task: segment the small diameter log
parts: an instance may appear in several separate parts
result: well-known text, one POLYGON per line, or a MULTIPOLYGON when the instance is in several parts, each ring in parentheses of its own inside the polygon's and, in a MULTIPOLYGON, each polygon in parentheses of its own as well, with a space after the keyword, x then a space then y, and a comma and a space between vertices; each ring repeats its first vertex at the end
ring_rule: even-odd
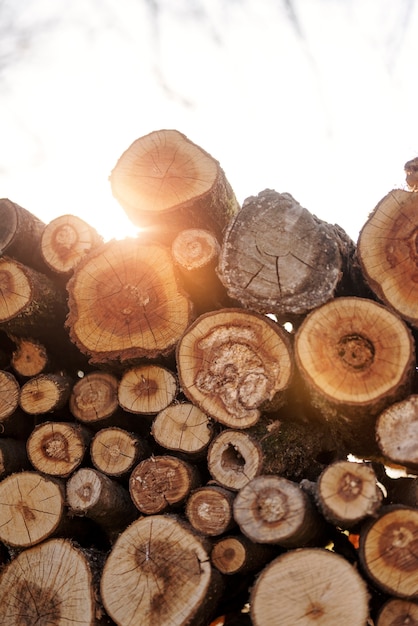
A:
POLYGON ((359 554, 360 562, 365 573, 377 588, 387 594, 402 598, 418 600, 418 553, 416 548, 418 535, 418 509, 395 505, 382 509, 378 518, 364 525, 360 532, 360 545, 359 554))
POLYGON ((187 402, 172 404, 160 412, 154 419, 151 428, 151 433, 155 441, 161 446, 166 449, 175 451, 196 457, 205 453, 212 438, 214 430, 212 420, 196 406, 187 402))
POLYGON ((396 598, 391 598, 385 602, 379 613, 375 622, 375 626, 418 626, 418 603, 407 600, 396 598))
POLYGON ((29 461, 26 449, 26 441, 6 437, 4 438, 0 438, 0 480, 13 473, 22 471, 32 469, 31 465, 29 461))
POLYGON ((363 626, 367 623, 368 613, 368 592, 366 584, 357 571, 349 562, 339 555, 330 551, 318 548, 305 548, 298 550, 293 550, 279 556, 264 568, 252 588, 250 599, 250 614, 254 626, 264 626, 268 624, 279 624, 285 626, 320 624, 324 626, 333 626, 345 624, 352 626, 363 626))
POLYGON ((416 242, 418 231, 418 198, 417 193, 399 189, 395 189, 389 192, 378 204, 368 218, 360 233, 357 246, 357 253, 365 278, 376 295, 403 318, 414 326, 418 328, 418 317, 416 303, 418 296, 418 255, 416 242))
POLYGON ((238 492, 233 507, 235 520, 239 526, 242 533, 256 543, 276 544, 282 547, 291 548, 317 544, 323 540, 324 523, 307 494, 301 489, 299 484, 279 476, 270 476, 262 475, 253 479, 238 492))
POLYGON ((415 370, 415 351, 413 338, 406 324, 387 308, 371 300, 353 297, 341 297, 318 308, 307 315, 295 335, 295 355, 298 368, 310 394, 312 403, 344 437, 352 453, 360 457, 378 453, 374 429, 375 418, 385 408, 409 393, 415 370))
POLYGON ((263 466, 263 456, 260 444, 252 439, 246 431, 239 431, 231 429, 225 429, 213 439, 209 447, 207 455, 207 463, 208 469, 213 479, 221 485, 234 491, 238 491, 257 475, 261 474, 263 466))
POLYGON ((110 417, 116 412, 119 407, 117 393, 119 381, 115 375, 106 372, 94 371, 84 376, 75 383, 72 388, 69 400, 69 407, 72 414, 76 419, 89 425, 106 419, 110 417))
POLYGON ((23 411, 32 415, 39 415, 56 411, 64 407, 68 400, 71 392, 72 384, 72 378, 63 373, 54 374, 49 373, 47 374, 41 374, 28 380, 21 388, 19 400, 19 404, 23 411))
POLYGON ((145 357, 153 358, 173 352, 177 341, 190 323, 192 310, 190 299, 179 289, 170 252, 162 246, 155 244, 144 245, 138 240, 126 239, 122 241, 112 240, 92 252, 85 260, 79 263, 67 285, 69 312, 66 323, 72 340, 82 353, 87 354, 91 363, 116 364, 145 357))
POLYGON ((185 502, 192 490, 200 486, 200 478, 196 469, 192 464, 170 455, 153 456, 142 461, 133 469, 129 481, 129 489, 131 497, 138 510, 145 514, 150 515, 166 511, 185 502))
POLYGON ((213 157, 177 130, 159 130, 137 139, 120 157, 111 174, 110 179, 112 192, 132 222, 143 229, 154 240, 172 241, 177 233, 187 228, 203 228, 214 232, 220 238, 230 218, 239 210, 239 205, 220 165, 213 157))
POLYGON ((62 215, 53 220, 46 225, 42 233, 40 244, 40 251, 45 263, 50 269, 59 274, 69 274, 88 253, 103 242, 103 238, 99 235, 95 229, 79 217, 72 215, 62 215))
POLYGON ((10 546, 22 548, 34 545, 50 537, 59 527, 63 517, 64 505, 64 494, 60 484, 54 479, 43 476, 36 472, 26 471, 14 474, 3 479, 0 483, 0 541, 10 546))
POLYGON ((304 314, 332 298, 343 279, 348 280, 347 271, 355 249, 354 244, 342 229, 322 221, 305 209, 288 193, 281 194, 268 188, 255 197, 247 198, 239 212, 230 223, 224 238, 219 262, 218 273, 230 297, 236 299, 245 307, 264 313, 274 313, 281 317, 304 314))
POLYGON ((91 442, 90 449, 91 460, 96 469, 110 476, 117 477, 123 476, 129 472, 141 461, 149 455, 149 447, 145 440, 137 435, 117 427, 109 427, 100 430, 96 433, 91 442))
POLYGON ((66 487, 66 495, 70 515, 81 516, 86 516, 96 522, 108 533, 120 532, 126 528, 128 524, 138 517, 138 512, 131 499, 128 490, 123 486, 101 472, 91 468, 80 468, 68 479, 66 487))
POLYGON ((8 419, 15 412, 18 407, 20 394, 20 385, 13 374, 4 370, 0 370, 0 423, 8 419))
POLYGON ((345 529, 350 529, 354 527, 365 518, 376 515, 382 504, 383 494, 377 483, 377 477, 370 464, 346 461, 338 461, 325 468, 317 481, 315 495, 316 502, 323 516, 333 525, 345 529))
POLYGON ((141 626, 181 626, 185 624, 206 624, 210 622, 209 615, 215 609, 222 587, 219 575, 210 563, 208 546, 206 541, 193 532, 189 525, 174 517, 161 515, 140 518, 132 523, 120 536, 113 547, 104 567, 101 579, 101 597, 108 615, 119 625, 141 624, 141 626))
POLYGON ((23 337, 11 336, 17 347, 12 354, 11 361, 11 365, 17 375, 27 378, 33 377, 39 375, 47 369, 51 369, 52 366, 50 357, 45 346, 37 340, 23 337))
POLYGON ((285 392, 291 381, 293 370, 293 363, 289 339, 285 331, 270 319, 249 311, 238 309, 223 309, 200 316, 185 332, 178 345, 176 354, 179 380, 185 395, 204 412, 219 422, 231 428, 248 428, 257 422, 263 409, 267 410, 273 406, 277 407, 284 402, 285 392))
POLYGON ((96 625, 96 597, 91 567, 84 553, 70 541, 65 539, 51 539, 41 544, 21 552, 0 573, 0 600, 3 626, 13 626, 51 624, 55 626, 67 626, 71 624, 79 624, 85 626, 92 626, 96 625))
POLYGON ((232 529, 236 524, 233 515, 233 503, 236 495, 235 493, 220 486, 209 484, 193 491, 190 495, 187 501, 185 511, 187 517, 192 527, 197 531, 206 536, 218 536, 232 529))
POLYGON ((376 440, 384 458, 391 463, 399 464, 408 468, 415 473, 418 471, 418 453, 417 444, 418 422, 418 395, 411 395, 406 398, 390 406, 379 415, 376 422, 376 440))
POLYGON ((200 229, 186 229, 178 234, 172 244, 171 250, 175 265, 179 270, 184 287, 191 297, 198 315, 208 311, 231 306, 231 301, 216 272, 220 250, 220 245, 214 234, 206 230, 200 229))
POLYGON ((118 401, 120 406, 126 411, 132 413, 149 415, 157 413, 167 407, 175 398, 178 391, 178 383, 175 375, 171 371, 164 367, 150 364, 146 364, 130 368, 123 374, 118 387, 118 401))
POLYGON ((34 428, 27 441, 27 453, 33 467, 41 473, 64 478, 69 476, 82 462, 89 444, 91 436, 87 430, 78 424, 51 421, 40 424, 34 428))
POLYGON ((212 565, 218 569, 221 573, 226 575, 243 574, 258 571, 277 554, 277 548, 266 544, 255 543, 243 535, 239 534, 219 538, 214 544, 211 553, 211 559, 212 565))

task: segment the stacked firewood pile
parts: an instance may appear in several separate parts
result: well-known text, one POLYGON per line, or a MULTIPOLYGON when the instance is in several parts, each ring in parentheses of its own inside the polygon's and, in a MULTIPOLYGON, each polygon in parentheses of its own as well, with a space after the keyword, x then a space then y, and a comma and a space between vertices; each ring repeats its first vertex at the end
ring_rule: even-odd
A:
POLYGON ((179 132, 163 129, 136 140, 118 160, 110 176, 111 191, 139 230, 137 237, 105 242, 85 220, 66 214, 47 224, 9 199, 0 200, 0 622, 7 626, 117 624, 121 626, 251 625, 383 626, 418 623, 418 400, 415 341, 418 318, 418 202, 415 160, 405 165, 408 189, 392 189, 368 217, 355 244, 341 228, 318 219, 288 194, 267 189, 239 205, 219 162, 179 132))

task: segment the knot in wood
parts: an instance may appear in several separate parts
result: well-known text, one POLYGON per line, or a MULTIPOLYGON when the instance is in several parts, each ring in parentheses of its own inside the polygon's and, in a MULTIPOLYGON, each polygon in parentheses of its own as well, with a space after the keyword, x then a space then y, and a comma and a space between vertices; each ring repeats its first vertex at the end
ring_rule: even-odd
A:
POLYGON ((337 354, 343 364, 351 370, 359 371, 363 371, 369 368, 374 361, 375 353, 375 349, 373 344, 367 337, 354 333, 341 337, 337 344, 337 354))

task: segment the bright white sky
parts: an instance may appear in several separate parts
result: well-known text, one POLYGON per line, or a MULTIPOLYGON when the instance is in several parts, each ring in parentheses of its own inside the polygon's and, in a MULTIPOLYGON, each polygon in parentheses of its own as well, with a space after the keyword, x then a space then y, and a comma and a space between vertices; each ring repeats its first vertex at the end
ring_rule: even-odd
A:
POLYGON ((370 211, 391 188, 405 186, 403 163, 418 155, 418 86, 417 79, 418 43, 418 11, 413 0, 292 0, 301 33, 287 17, 285 0, 162 0, 157 23, 151 19, 150 0, 10 0, 19 27, 31 31, 30 43, 0 76, 0 195, 21 204, 46 222, 68 212, 84 218, 106 238, 134 233, 123 211, 112 198, 108 176, 120 155, 137 138, 159 128, 176 128, 219 160, 240 202, 268 187, 292 194, 300 203, 323 220, 340 224, 355 240, 370 211), (38 32, 36 24, 51 23, 38 32))

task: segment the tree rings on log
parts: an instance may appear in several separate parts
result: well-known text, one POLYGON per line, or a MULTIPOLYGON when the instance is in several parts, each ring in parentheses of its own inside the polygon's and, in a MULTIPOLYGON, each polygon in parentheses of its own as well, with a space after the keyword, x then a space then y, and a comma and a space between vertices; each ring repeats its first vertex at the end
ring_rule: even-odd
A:
POLYGON ((19 402, 21 408, 27 413, 33 415, 38 415, 59 410, 64 407, 70 395, 71 391, 72 379, 64 374, 41 374, 37 376, 29 379, 21 388, 19 402))
POLYGON ((72 388, 69 400, 70 411, 75 418, 85 423, 94 423, 105 419, 113 415, 119 407, 117 393, 119 381, 115 375, 105 372, 98 371, 96 372, 91 372, 76 382, 72 388))
POLYGON ((386 601, 379 611, 377 618, 375 622, 376 626, 416 626, 418 623, 418 603, 403 599, 395 598, 391 598, 386 601))
POLYGON ((418 328, 418 315, 416 303, 418 299, 418 198, 416 193, 398 189, 394 189, 379 202, 360 232, 357 247, 357 253, 364 275, 370 286, 377 296, 404 319, 418 328))
POLYGON ((63 477, 69 476, 82 462, 88 447, 90 436, 86 430, 78 424, 54 421, 40 424, 34 428, 27 441, 27 448, 28 456, 34 468, 44 474, 63 477))
POLYGON ((187 296, 179 291, 170 252, 158 244, 141 245, 138 240, 128 239, 122 241, 112 240, 93 252, 78 265, 67 285, 69 296, 69 313, 67 320, 70 336, 81 352, 87 354, 91 363, 124 362, 145 357, 152 358, 172 352, 178 340, 191 321, 191 303, 187 296))
POLYGON ((198 455, 205 452, 212 438, 214 430, 212 420, 196 406, 191 403, 185 402, 180 402, 171 405, 160 411, 153 421, 151 429, 151 433, 155 441, 161 446, 166 449, 192 455, 198 455))
POLYGON ((217 536, 222 534, 234 527, 236 523, 233 516, 233 504, 236 494, 233 492, 218 485, 210 484, 194 490, 190 495, 187 501, 185 510, 186 516, 194 529, 204 535, 209 536, 217 536))
POLYGON ((228 536, 222 537, 215 541, 211 554, 211 563, 223 574, 231 575, 239 573, 242 574, 259 570, 277 554, 277 549, 273 546, 265 544, 254 543, 242 534, 228 536))
POLYGON ((146 516, 132 523, 120 536, 116 542, 105 564, 101 580, 101 597, 108 615, 120 626, 139 624, 143 626, 181 626, 188 623, 205 624, 209 622, 208 616, 204 619, 204 614, 215 606, 220 587, 216 571, 211 566, 206 543, 185 524, 173 516, 146 516))
POLYGON ((216 233, 220 237, 226 225, 239 208, 236 198, 218 162, 204 150, 192 142, 183 134, 175 130, 159 130, 139 138, 121 155, 110 176, 112 193, 121 205, 130 220, 150 235, 151 239, 172 241, 178 232, 187 228, 205 228, 216 233))
POLYGON ((251 618, 254 626, 266 626, 266 624, 280 624, 280 626, 309 626, 316 623, 326 626, 333 626, 345 624, 352 626, 365 626, 369 614, 367 585, 352 565, 341 556, 330 551, 317 548, 305 548, 303 549, 290 551, 278 557, 267 565, 256 580, 250 596, 251 618))
POLYGON ((385 459, 389 462, 404 466, 414 471, 414 473, 418 471, 418 449, 417 445, 418 431, 418 395, 411 395, 406 398, 390 406, 379 415, 376 422, 376 439, 379 447, 385 459))
POLYGON ((10 417, 18 407, 20 394, 20 387, 18 382, 13 374, 4 370, 0 370, 0 423, 10 417))
POLYGON ((41 544, 21 552, 4 568, 0 575, 0 603, 3 626, 13 626, 49 624, 59 626, 78 624, 85 626, 93 626, 98 623, 96 619, 96 597, 91 569, 85 554, 70 541, 63 539, 51 539, 41 544))
POLYGON ((273 404, 277 406, 283 401, 285 392, 292 378, 293 366, 290 343, 285 331, 270 319, 252 312, 235 309, 223 309, 223 310, 202 315, 188 328, 177 346, 177 361, 179 380, 185 395, 203 411, 219 422, 232 428, 248 428, 257 422, 262 411, 273 404))
POLYGON ((255 197, 248 198, 228 228, 225 235, 219 262, 218 273, 230 297, 240 301, 245 307, 264 313, 274 313, 280 316, 304 314, 332 298, 343 275, 343 268, 348 258, 354 251, 354 244, 343 231, 320 220, 305 209, 288 193, 280 194, 272 190, 265 190, 255 197))
POLYGON ((126 411, 132 413, 149 415, 157 413, 171 404, 176 396, 178 389, 178 384, 176 376, 169 370, 161 366, 146 364, 133 367, 124 372, 118 386, 118 401, 120 406, 126 411))
POLYGON ((96 433, 91 442, 90 449, 91 460, 96 469, 110 476, 118 477, 126 474, 132 470, 135 465, 149 455, 148 444, 137 435, 117 427, 108 427, 100 430, 96 433))

